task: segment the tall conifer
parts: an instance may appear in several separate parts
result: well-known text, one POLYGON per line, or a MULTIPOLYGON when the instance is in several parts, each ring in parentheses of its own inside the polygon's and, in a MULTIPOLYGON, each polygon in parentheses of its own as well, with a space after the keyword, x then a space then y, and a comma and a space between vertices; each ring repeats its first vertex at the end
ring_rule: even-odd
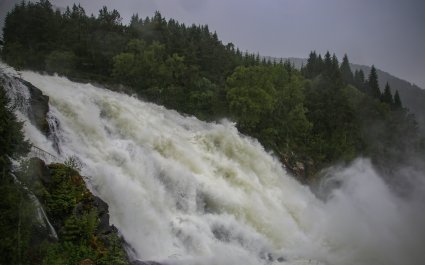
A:
POLYGON ((343 60, 340 67, 341 76, 345 84, 354 84, 354 79, 353 74, 351 70, 350 64, 348 58, 349 57, 345 54, 343 58, 343 60))
POLYGON ((401 100, 397 89, 394 96, 394 105, 395 109, 399 109, 403 107, 402 106, 401 100))
POLYGON ((382 95, 382 101, 385 103, 389 104, 390 106, 394 104, 393 97, 391 93, 390 87, 387 81, 384 92, 382 95))
POLYGON ((368 88, 367 92, 371 97, 379 99, 381 95, 381 94, 378 81, 378 77, 376 69, 373 64, 369 75, 368 84, 368 88))

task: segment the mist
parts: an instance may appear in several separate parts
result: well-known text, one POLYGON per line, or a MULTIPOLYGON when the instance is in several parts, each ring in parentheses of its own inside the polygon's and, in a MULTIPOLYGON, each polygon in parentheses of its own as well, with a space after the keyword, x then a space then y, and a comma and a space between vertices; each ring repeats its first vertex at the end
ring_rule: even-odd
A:
MULTIPOLYGON (((325 202, 323 210, 325 214, 318 224, 315 231, 318 235, 329 234, 337 249, 344 249, 344 257, 350 256, 360 264, 369 264, 371 260, 376 264, 421 264, 425 258, 423 247, 425 243, 425 197, 424 172, 415 170, 410 167, 399 167, 397 171, 399 182, 393 181, 391 185, 385 179, 374 167, 369 159, 360 158, 347 166, 337 166, 327 169, 323 180, 318 190, 319 196, 323 198, 325 202), (406 187, 409 187, 409 193, 406 193, 406 187), (402 195, 398 190, 404 190, 402 195)), ((344 260, 331 260, 330 264, 344 264, 344 260)))

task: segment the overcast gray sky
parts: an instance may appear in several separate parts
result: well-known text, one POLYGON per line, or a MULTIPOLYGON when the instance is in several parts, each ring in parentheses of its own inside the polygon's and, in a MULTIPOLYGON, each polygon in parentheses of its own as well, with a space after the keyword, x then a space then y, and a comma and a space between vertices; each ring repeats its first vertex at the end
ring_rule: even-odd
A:
MULTIPOLYGON (((152 16, 154 11, 158 10, 167 18, 173 18, 188 24, 208 24, 211 30, 216 30, 219 36, 225 43, 232 42, 243 51, 258 52, 262 55, 278 57, 307 57, 311 49, 323 53, 328 50, 335 53, 340 59, 346 52, 352 63, 369 65, 373 64, 381 69, 425 88, 425 0, 419 0, 82 0, 78 1, 85 8, 87 13, 97 15, 99 9, 104 5, 118 10, 126 23, 134 12, 142 16, 152 16)), ((4 19, 4 13, 21 0, 0 0, 0 17, 4 19)), ((74 0, 51 0, 52 4, 59 7, 64 7, 75 2, 74 0)))

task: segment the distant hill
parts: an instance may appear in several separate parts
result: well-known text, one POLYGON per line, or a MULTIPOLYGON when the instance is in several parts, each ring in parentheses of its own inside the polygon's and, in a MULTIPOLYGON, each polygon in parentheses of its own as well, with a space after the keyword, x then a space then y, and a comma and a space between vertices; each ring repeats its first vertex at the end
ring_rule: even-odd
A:
MULTIPOLYGON (((398 90, 404 107, 408 108, 415 115, 422 132, 425 132, 425 90, 421 88, 416 85, 402 79, 396 77, 384 71, 377 69, 379 85, 380 85, 381 91, 384 89, 386 83, 388 82, 394 95, 395 90, 398 90)), ((289 60, 296 68, 300 69, 303 64, 304 66, 307 62, 307 59, 303 58, 283 58, 283 60, 289 60)), ((367 78, 371 68, 370 66, 361 65, 355 64, 351 64, 352 71, 358 70, 362 69, 365 74, 366 79, 367 78)), ((279 61, 281 58, 265 57, 266 60, 274 60, 279 61)))

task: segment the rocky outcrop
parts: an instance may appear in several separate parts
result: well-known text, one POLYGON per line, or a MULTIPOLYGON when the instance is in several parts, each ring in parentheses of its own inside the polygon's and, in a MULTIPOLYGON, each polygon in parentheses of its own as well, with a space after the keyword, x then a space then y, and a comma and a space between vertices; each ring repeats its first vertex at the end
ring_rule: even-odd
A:
MULTIPOLYGON (((78 264, 113 264, 109 261, 119 261, 119 264, 131 264, 125 250, 126 243, 119 234, 117 229, 109 223, 109 212, 107 203, 98 197, 93 195, 87 188, 83 177, 75 170, 63 164, 54 164, 46 165, 44 161, 38 158, 31 158, 28 163, 25 172, 20 172, 20 177, 25 182, 41 203, 50 221, 58 235, 59 239, 55 241, 49 240, 47 231, 39 230, 34 230, 32 248, 36 249, 47 244, 54 249, 63 244, 70 244, 75 246, 77 253, 81 247, 89 249, 86 259, 80 260, 78 264)), ((38 257, 39 260, 43 260, 43 257, 38 257)), ((65 257, 70 254, 64 254, 65 257)))
POLYGON ((314 175, 316 172, 316 168, 313 160, 311 159, 299 157, 294 153, 292 152, 288 154, 280 154, 280 160, 285 167, 293 176, 297 177, 297 179, 304 183, 306 183, 311 180, 311 179, 314 175))

